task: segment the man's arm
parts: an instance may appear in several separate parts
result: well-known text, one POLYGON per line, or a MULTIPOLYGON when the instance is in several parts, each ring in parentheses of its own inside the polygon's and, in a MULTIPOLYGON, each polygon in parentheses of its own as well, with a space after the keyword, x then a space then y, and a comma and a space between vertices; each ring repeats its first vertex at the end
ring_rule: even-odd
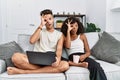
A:
POLYGON ((40 39, 40 31, 41 31, 43 26, 45 26, 46 22, 43 15, 42 17, 41 15, 41 24, 40 25, 33 34, 30 38, 30 43, 33 44, 40 39))
POLYGON ((61 60, 62 53, 63 45, 63 34, 58 41, 56 52, 57 60, 55 63, 56 66, 58 66, 61 60))
POLYGON ((30 38, 30 43, 33 44, 40 39, 40 32, 42 29, 42 25, 40 25, 33 34, 30 38))

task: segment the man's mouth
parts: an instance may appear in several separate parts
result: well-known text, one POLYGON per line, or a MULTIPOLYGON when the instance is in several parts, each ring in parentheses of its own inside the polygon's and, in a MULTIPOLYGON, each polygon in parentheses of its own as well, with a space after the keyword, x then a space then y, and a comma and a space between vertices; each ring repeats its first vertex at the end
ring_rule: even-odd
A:
POLYGON ((52 24, 46 23, 47 26, 50 26, 52 24))

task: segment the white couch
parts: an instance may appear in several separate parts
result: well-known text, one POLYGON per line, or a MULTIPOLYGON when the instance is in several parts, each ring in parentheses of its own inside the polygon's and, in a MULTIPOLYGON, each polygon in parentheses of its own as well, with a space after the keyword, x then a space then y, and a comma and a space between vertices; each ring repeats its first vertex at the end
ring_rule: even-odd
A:
MULTIPOLYGON (((69 70, 68 70, 64 73, 53 73, 55 74, 51 73, 53 74, 48 73, 34 74, 20 74, 12 75, 8 75, 6 71, 6 66, 5 61, 1 60, 0 61, 0 80, 89 80, 89 73, 88 69, 80 67, 71 66, 69 70)), ((120 80, 120 66, 118 66, 118 63, 114 64, 106 62, 101 60, 97 60, 95 57, 91 56, 90 57, 94 59, 98 62, 99 62, 105 72, 106 75, 108 80, 120 80)), ((25 51, 28 50, 32 50, 33 48, 33 46, 29 44, 29 39, 30 35, 20 34, 18 37, 18 43, 25 51)), ((90 48, 92 48, 98 40, 99 38, 99 33, 93 32, 91 33, 86 33, 86 34, 90 48)), ((112 35, 116 37, 116 39, 120 40, 120 33, 112 33, 112 35)), ((65 50, 63 50, 63 54, 62 56, 67 58, 67 56, 65 50)))

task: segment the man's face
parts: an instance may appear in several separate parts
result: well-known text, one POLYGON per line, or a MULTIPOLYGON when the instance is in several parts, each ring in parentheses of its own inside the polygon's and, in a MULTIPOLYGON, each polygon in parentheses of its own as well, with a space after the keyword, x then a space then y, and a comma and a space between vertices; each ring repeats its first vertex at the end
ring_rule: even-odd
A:
POLYGON ((48 28, 49 28, 53 27, 54 21, 53 16, 51 14, 47 14, 43 16, 45 22, 46 22, 45 26, 48 28))

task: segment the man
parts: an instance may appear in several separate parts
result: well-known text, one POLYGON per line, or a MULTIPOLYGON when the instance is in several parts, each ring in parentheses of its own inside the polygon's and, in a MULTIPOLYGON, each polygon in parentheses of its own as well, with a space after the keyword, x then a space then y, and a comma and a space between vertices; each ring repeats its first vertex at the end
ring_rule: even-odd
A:
POLYGON ((12 61, 16 67, 8 67, 7 70, 8 74, 12 75, 13 74, 21 74, 38 73, 57 73, 66 71, 69 67, 69 63, 68 65, 67 61, 61 60, 62 51, 63 41, 63 37, 62 33, 54 29, 54 20, 53 15, 51 10, 47 9, 42 11, 41 12, 41 23, 34 33, 33 34, 30 39, 30 43, 33 44, 35 44, 34 49, 34 51, 38 51, 43 52, 52 51, 56 53, 56 61, 50 66, 40 66, 32 64, 29 63, 28 58, 26 54, 16 53, 12 56, 12 61), (43 29, 44 26, 46 26, 46 29, 43 29))

